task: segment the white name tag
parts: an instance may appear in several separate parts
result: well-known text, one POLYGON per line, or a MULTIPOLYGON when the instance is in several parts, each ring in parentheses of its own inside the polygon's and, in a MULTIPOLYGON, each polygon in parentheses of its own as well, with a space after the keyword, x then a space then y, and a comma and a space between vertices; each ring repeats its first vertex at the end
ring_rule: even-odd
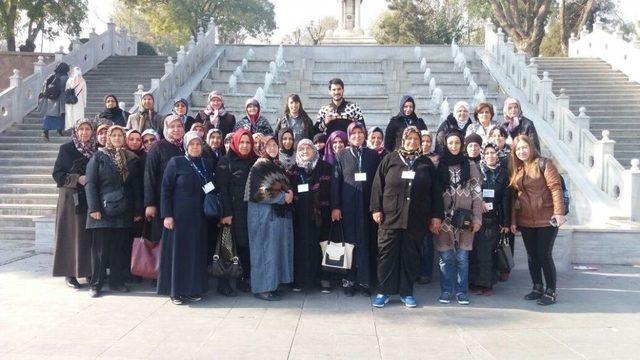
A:
POLYGON ((415 171, 402 171, 401 179, 408 179, 413 180, 415 177, 415 171))
POLYGON ((202 188, 205 194, 207 194, 215 189, 215 187, 212 182, 209 182, 202 187, 202 188))
POLYGON ((361 172, 359 173, 355 173, 355 181, 358 182, 362 182, 367 181, 367 173, 361 172))
POLYGON ((298 187, 298 193, 304 193, 309 191, 309 184, 299 184, 298 187))
POLYGON ((494 198, 495 196, 495 190, 493 189, 483 189, 483 197, 486 198, 494 198))
POLYGON ((493 203, 491 202, 486 202, 484 203, 487 209, 491 211, 492 209, 493 211, 493 203))

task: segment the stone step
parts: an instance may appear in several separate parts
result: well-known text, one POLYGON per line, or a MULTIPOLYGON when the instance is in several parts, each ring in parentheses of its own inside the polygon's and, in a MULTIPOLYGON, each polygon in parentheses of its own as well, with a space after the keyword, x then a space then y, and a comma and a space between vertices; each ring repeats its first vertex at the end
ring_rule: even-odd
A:
POLYGON ((0 194, 55 194, 57 197, 58 189, 53 181, 53 180, 50 176, 48 177, 49 183, 4 183, 0 181, 0 194))
POLYGON ((12 165, 17 166, 47 166, 49 165, 53 166, 55 162, 56 158, 0 158, 0 166, 8 166, 12 165))
POLYGON ((355 60, 352 62, 341 61, 325 60, 315 60, 313 66, 313 71, 349 72, 360 71, 383 71, 383 65, 382 61, 378 60, 372 60, 368 61, 364 60, 355 60))
MULTIPOLYGON (((0 229, 3 229, 7 227, 33 228, 34 226, 33 220, 39 216, 14 215, 0 215, 0 229)), ((1 234, 5 231, 0 231, 1 234)))
POLYGON ((28 151, 32 149, 47 150, 58 150, 60 146, 59 144, 45 143, 35 142, 29 143, 20 142, 16 143, 0 143, 0 150, 21 150, 25 151, 25 154, 28 154, 28 151))
MULTIPOLYGON (((29 143, 35 140, 40 141, 39 136, 28 136, 14 135, 2 134, 6 136, 0 136, 0 143, 7 143, 24 142, 29 143)), ((50 136, 49 144, 57 144, 58 146, 69 141, 69 137, 58 137, 60 136, 54 137, 50 136)))
POLYGON ((620 85, 624 87, 627 85, 630 87, 637 86, 632 83, 626 82, 622 82, 618 80, 612 79, 603 78, 601 79, 582 79, 578 80, 574 79, 558 79, 560 80, 553 79, 553 82, 557 87, 572 88, 574 84, 582 87, 589 86, 593 87, 603 85, 615 86, 620 85))
POLYGON ((51 175, 53 168, 53 166, 12 166, 0 165, 0 174, 16 174, 25 175, 30 174, 41 175, 46 174, 51 175))
POLYGON ((4 184, 14 184, 27 187, 31 185, 31 184, 40 186, 41 185, 50 185, 55 183, 51 175, 51 172, 47 173, 43 172, 34 174, 7 174, 0 171, 0 187, 4 184))
POLYGON ((333 78, 341 78, 345 83, 345 88, 347 88, 348 84, 361 82, 362 81, 381 83, 385 81, 383 71, 356 71, 346 72, 326 71, 322 71, 314 70, 312 76, 311 81, 326 81, 328 85, 329 80, 333 78))
POLYGON ((12 204, 35 205, 46 205, 57 204, 58 194, 2 194, 0 197, 0 204, 12 204))
POLYGON ((56 208, 56 204, 4 204, 0 203, 0 215, 21 215, 42 216, 55 214, 56 208))
POLYGON ((2 226, 0 229, 3 229, 0 232, 0 241, 20 241, 31 240, 31 241, 35 240, 35 227, 28 227, 2 226))

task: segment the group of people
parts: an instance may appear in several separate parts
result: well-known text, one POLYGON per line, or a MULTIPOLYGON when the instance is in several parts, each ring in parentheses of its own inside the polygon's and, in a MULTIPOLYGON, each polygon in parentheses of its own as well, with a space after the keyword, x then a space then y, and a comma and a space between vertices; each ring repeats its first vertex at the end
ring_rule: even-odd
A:
POLYGON ((344 98, 344 83, 338 78, 329 81, 330 103, 320 109, 315 121, 305 112, 299 95, 288 95, 282 117, 274 121, 275 129, 261 113, 261 103, 248 98, 241 120, 226 110, 222 93, 211 91, 205 109, 190 117, 187 99, 175 100, 172 113, 163 117, 155 111, 153 94, 144 94, 136 114, 126 114, 113 94, 105 97, 105 111, 92 120, 83 118, 76 120, 70 142, 62 145, 52 174, 60 190, 56 223, 53 276, 64 276, 69 287, 81 288, 78 278, 88 278, 91 296, 100 296, 106 281, 112 291, 129 291, 125 283, 140 280, 129 273, 132 239, 141 236, 161 245, 156 290, 177 305, 200 300, 208 290, 209 272, 220 233, 229 232, 243 272, 235 281, 219 277, 216 292, 232 298, 239 291, 252 293, 261 300, 272 301, 282 298, 282 285, 295 292, 317 289, 327 294, 339 286, 346 296, 373 295, 372 306, 382 307, 396 294, 407 307, 415 307, 414 285, 431 283, 435 249, 439 255, 441 303, 469 304, 469 293, 491 296, 494 283, 508 279, 508 272, 498 273, 493 255, 501 235, 510 239, 512 250, 514 234, 521 231, 527 252, 533 289, 525 298, 546 306, 556 301, 556 275, 551 251, 559 226, 566 222, 560 175, 552 161, 540 157, 539 140, 533 123, 522 115, 520 103, 511 97, 504 103, 503 120, 497 122, 492 104, 482 102, 473 109, 461 100, 433 136, 417 113, 414 99, 407 95, 400 100, 399 114, 391 119, 385 131, 379 128, 367 129, 360 107, 344 98), (321 266, 323 255, 321 241, 334 240, 353 245, 351 268, 338 273, 321 266), (221 204, 219 220, 206 217, 203 208, 209 193, 215 193, 221 204))

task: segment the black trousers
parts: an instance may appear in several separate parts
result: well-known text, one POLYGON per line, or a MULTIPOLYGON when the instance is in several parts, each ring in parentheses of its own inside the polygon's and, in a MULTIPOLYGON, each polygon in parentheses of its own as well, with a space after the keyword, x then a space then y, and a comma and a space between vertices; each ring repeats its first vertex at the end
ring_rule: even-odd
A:
POLYGON ((402 296, 413 295, 413 285, 419 270, 421 254, 422 241, 426 231, 407 230, 401 229, 392 229, 386 230, 380 229, 378 232, 378 259, 377 274, 379 283, 378 286, 378 293, 388 295, 399 294, 402 296))
POLYGON ((556 287, 556 271, 555 264, 553 260, 552 252, 554 244, 558 231, 558 227, 549 226, 545 227, 532 228, 522 227, 519 228, 521 232, 528 257, 528 264, 530 275, 534 285, 543 285, 542 272, 544 275, 544 279, 546 283, 546 288, 555 291, 556 287))
POLYGON ((470 255, 469 272, 469 283, 473 286, 491 288, 496 279, 496 274, 494 264, 494 251, 500 236, 498 221, 490 220, 483 220, 483 224, 481 228, 474 236, 473 248, 470 255))
POLYGON ((123 250, 124 245, 131 234, 131 230, 127 228, 101 228, 92 230, 92 243, 91 247, 92 261, 92 276, 90 286, 93 288, 101 289, 104 284, 107 266, 110 270, 109 277, 109 286, 114 286, 124 285, 125 276, 130 265, 126 260, 126 255, 123 250))

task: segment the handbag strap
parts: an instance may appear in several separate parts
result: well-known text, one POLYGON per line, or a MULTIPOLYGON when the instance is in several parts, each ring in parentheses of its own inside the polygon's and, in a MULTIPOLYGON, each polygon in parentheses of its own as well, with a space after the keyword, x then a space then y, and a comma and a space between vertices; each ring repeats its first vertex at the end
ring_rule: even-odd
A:
POLYGON ((332 234, 333 236, 334 230, 334 224, 339 223, 335 227, 339 227, 340 233, 340 243, 345 244, 345 239, 344 235, 343 224, 341 220, 337 221, 335 221, 331 222, 331 224, 329 232, 329 242, 336 242, 331 240, 333 240, 332 234))

